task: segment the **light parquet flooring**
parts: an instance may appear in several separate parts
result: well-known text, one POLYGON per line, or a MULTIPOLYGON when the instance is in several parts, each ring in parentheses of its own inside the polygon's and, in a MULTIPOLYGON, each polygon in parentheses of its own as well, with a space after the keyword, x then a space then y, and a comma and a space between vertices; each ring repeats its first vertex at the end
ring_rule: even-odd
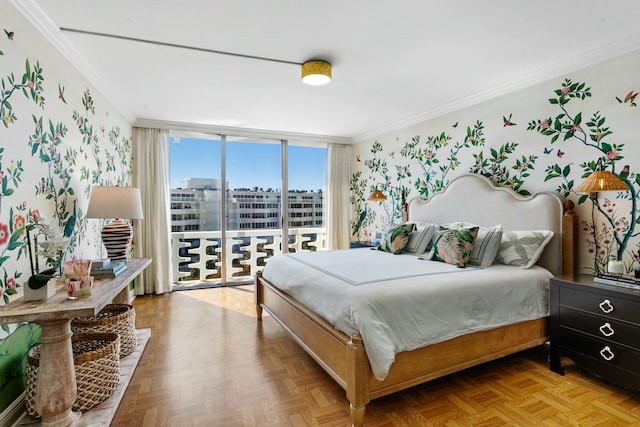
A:
MULTIPOLYGON (((157 296, 138 297, 134 302, 137 328, 151 328, 151 337, 111 426, 346 426, 350 424, 348 402, 343 391, 287 334, 273 319, 265 315, 262 322, 257 322, 251 286, 184 291, 157 296)), ((563 377, 548 370, 546 346, 541 347, 476 367, 370 402, 366 407, 365 426, 607 426, 640 426, 640 396, 600 381, 566 361, 567 375, 563 377)))

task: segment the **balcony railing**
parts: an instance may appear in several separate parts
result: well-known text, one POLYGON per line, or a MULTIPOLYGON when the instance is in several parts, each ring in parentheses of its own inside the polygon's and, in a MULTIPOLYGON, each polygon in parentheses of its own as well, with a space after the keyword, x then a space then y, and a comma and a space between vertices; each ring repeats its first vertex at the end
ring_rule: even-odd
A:
MULTIPOLYGON (((174 285, 176 289, 198 286, 252 281, 257 271, 260 271, 274 254, 281 253, 282 235, 281 230, 248 230, 226 231, 226 278, 222 277, 222 240, 220 231, 172 232, 172 252, 174 285)), ((289 236, 287 244, 289 252, 317 251, 326 249, 326 228, 289 228, 289 236)))

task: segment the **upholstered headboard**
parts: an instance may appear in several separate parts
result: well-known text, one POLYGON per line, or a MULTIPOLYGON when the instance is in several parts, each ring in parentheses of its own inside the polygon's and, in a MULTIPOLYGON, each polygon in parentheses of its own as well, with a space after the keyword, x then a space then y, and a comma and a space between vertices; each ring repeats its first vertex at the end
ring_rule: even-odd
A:
POLYGON ((410 200, 408 210, 409 220, 429 222, 439 224, 459 221, 463 221, 489 227, 501 224, 504 230, 550 230, 554 232, 554 236, 545 249, 537 264, 547 268, 553 275, 560 275, 562 271, 562 226, 563 204, 560 198, 554 193, 544 192, 528 197, 522 196, 505 187, 497 187, 488 179, 480 175, 464 175, 452 180, 443 191, 433 194, 429 199, 417 198, 410 200))

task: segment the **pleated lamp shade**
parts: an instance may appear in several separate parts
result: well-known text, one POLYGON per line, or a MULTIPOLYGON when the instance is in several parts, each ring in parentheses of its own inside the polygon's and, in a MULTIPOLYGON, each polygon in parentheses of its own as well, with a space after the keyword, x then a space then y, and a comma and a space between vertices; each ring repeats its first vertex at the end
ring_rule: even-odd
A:
POLYGON ((371 194, 368 198, 369 201, 375 201, 379 202, 387 200, 386 196, 378 189, 376 188, 371 194))
POLYGON ((630 190, 629 186, 616 175, 609 171, 603 170, 597 170, 590 174, 578 187, 575 191, 581 193, 590 193, 614 191, 626 191, 630 190))

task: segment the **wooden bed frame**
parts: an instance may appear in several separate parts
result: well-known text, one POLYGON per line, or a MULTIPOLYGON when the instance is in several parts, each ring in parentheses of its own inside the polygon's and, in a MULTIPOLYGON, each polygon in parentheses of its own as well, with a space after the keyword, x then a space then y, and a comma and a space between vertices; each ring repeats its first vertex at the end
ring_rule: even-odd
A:
MULTIPOLYGON (((363 341, 359 334, 348 336, 336 329, 322 318, 266 280, 258 272, 255 283, 255 297, 258 320, 262 319, 263 308, 292 335, 304 349, 347 393, 353 426, 362 426, 366 405, 369 401, 460 370, 543 344, 548 340, 547 318, 528 321, 491 330, 472 333, 422 348, 397 354, 387 377, 382 381, 377 380, 372 374, 363 341)), ((577 230, 577 218, 570 207, 563 215, 562 201, 553 193, 540 193, 527 199, 503 188, 497 188, 487 179, 478 175, 465 175, 452 181, 446 190, 431 197, 429 202, 417 198, 410 202, 409 219, 418 220, 422 218, 430 222, 441 223, 461 220, 487 226, 503 224, 504 229, 518 230, 553 229, 556 234, 538 263, 546 267, 555 275, 572 273, 575 265, 573 243, 577 230), (550 209, 556 211, 542 221, 538 218, 545 215, 539 209, 550 209), (457 197, 463 190, 466 197, 457 197)))

